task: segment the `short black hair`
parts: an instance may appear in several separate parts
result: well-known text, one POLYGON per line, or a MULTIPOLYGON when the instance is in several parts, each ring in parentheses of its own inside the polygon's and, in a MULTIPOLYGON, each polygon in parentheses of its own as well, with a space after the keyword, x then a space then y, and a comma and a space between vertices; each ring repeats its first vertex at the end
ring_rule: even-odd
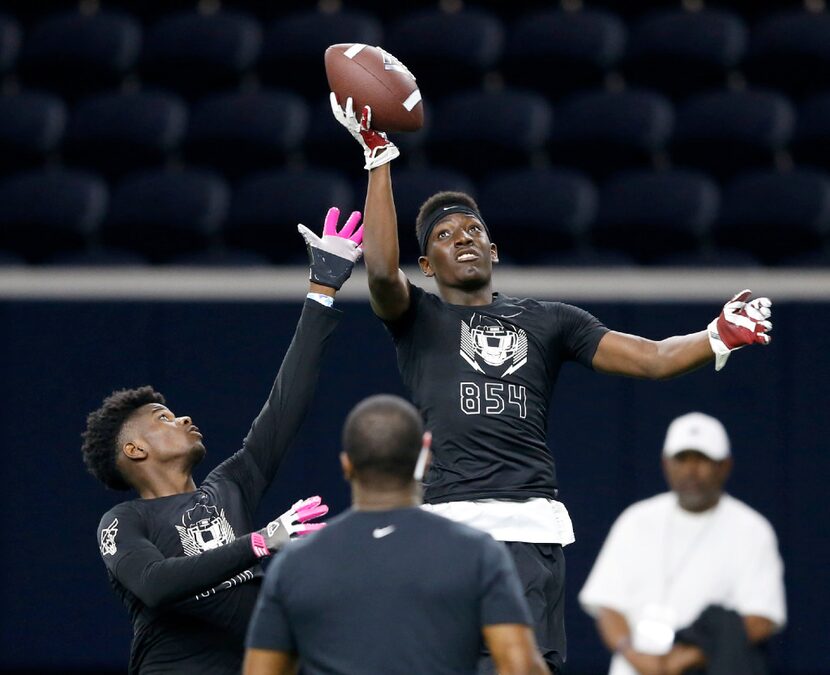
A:
POLYGON ((412 404, 397 396, 381 394, 363 400, 352 409, 345 422, 342 435, 343 450, 350 459, 356 475, 366 483, 391 482, 402 486, 413 480, 413 474, 422 445, 423 423, 417 410, 412 404))
POLYGON ((86 429, 82 434, 83 441, 81 450, 84 462, 89 472, 108 487, 117 490, 128 490, 132 487, 117 468, 118 438, 125 423, 137 409, 149 403, 165 404, 165 397, 150 386, 143 386, 138 388, 117 390, 104 399, 101 406, 88 415, 86 429))
POLYGON ((428 225, 425 217, 436 210, 434 209, 453 204, 466 206, 475 211, 480 213, 480 209, 474 199, 466 193, 455 191, 443 191, 435 194, 428 198, 421 206, 416 218, 415 231, 417 240, 420 242, 423 229, 428 225))

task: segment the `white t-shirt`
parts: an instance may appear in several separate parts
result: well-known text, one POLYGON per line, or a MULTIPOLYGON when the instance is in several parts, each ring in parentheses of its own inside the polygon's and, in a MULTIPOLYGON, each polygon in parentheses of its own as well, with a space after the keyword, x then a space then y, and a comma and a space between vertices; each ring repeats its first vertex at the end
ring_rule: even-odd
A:
MULTIPOLYGON (((767 617, 780 628, 786 623, 786 606, 783 582, 783 566, 773 529, 765 517, 730 495, 723 495, 716 507, 700 514, 685 511, 678 505, 676 495, 668 492, 634 504, 624 511, 613 525, 579 597, 580 603, 588 613, 595 615, 600 607, 607 607, 625 615, 633 634, 638 622, 660 609, 661 619, 676 629, 689 626, 709 604, 720 605, 744 615, 767 617)), ((635 671, 621 655, 614 655, 609 675, 636 675, 635 671)))
POLYGON ((560 544, 564 546, 574 542, 573 526, 567 510, 561 502, 545 498, 534 498, 523 501, 510 501, 494 499, 485 499, 470 501, 458 501, 435 504, 424 504, 422 508, 436 514, 489 533, 496 540, 505 541, 560 544))

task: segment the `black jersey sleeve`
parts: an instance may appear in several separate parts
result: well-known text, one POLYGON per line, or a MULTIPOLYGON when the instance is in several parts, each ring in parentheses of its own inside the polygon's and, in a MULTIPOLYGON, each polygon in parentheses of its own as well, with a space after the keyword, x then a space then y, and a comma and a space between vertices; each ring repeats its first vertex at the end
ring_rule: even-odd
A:
POLYGON ((410 302, 408 308, 401 316, 391 321, 384 321, 385 326, 396 342, 400 340, 409 332, 419 313, 420 305, 425 293, 422 289, 407 280, 409 288, 410 302))
POLYGON ((568 359, 576 361, 587 367, 592 367, 592 361, 600 340, 610 330, 589 312, 577 307, 562 303, 556 303, 555 306, 557 315, 556 319, 561 328, 558 332, 558 337, 568 359))
POLYGON ((324 349, 342 314, 339 310, 327 307, 313 300, 307 299, 291 343, 285 355, 267 401, 254 421, 240 451, 217 467, 206 482, 220 475, 228 476, 239 483, 249 509, 254 511, 263 493, 272 480, 290 444, 298 432, 313 399, 324 349))
POLYGON ((245 535, 228 544, 195 556, 165 557, 148 537, 141 515, 133 508, 122 505, 111 510, 102 519, 97 532, 101 555, 110 574, 145 605, 152 608, 170 604, 216 586, 226 579, 251 567, 260 561, 253 552, 250 535, 245 535))

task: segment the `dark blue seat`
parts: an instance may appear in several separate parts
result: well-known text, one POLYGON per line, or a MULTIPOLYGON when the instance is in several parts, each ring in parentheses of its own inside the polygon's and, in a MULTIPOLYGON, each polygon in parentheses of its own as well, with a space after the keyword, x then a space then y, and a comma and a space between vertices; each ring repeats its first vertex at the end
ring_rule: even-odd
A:
POLYGON ((167 261, 171 265, 191 267, 255 267, 272 265, 267 256, 250 250, 244 250, 222 247, 216 247, 204 251, 188 252, 174 256, 167 261))
POLYGON ((494 242, 500 243, 505 252, 522 261, 536 262, 552 252, 572 249, 579 245, 597 214, 597 192, 592 182, 579 172, 565 169, 517 169, 493 174, 481 185, 480 206, 490 228, 494 242))
POLYGON ((0 250, 0 268, 4 268, 22 266, 26 264, 26 262, 24 258, 9 251, 0 250))
POLYGON ((719 205, 719 189, 710 178, 698 172, 685 170, 662 171, 627 171, 612 177, 601 187, 599 215, 591 233, 592 243, 598 247, 623 251, 646 263, 672 253, 691 252, 696 251, 717 217, 719 205))
POLYGON ((191 162, 210 165, 232 176, 282 164, 290 154, 299 150, 308 124, 308 112, 304 101, 294 93, 274 90, 263 90, 249 93, 227 93, 210 95, 196 103, 191 110, 191 118, 185 144, 185 155, 191 162))
POLYGON ((582 247, 577 249, 562 251, 549 252, 539 258, 538 263, 564 268, 609 267, 619 268, 624 267, 634 267, 638 265, 637 261, 632 257, 622 252, 608 249, 597 249, 586 247, 582 247))
POLYGON ((749 80, 755 84, 779 88, 794 96, 800 96, 830 86, 830 14, 802 11, 776 12, 753 28, 745 70, 749 80))
POLYGON ((262 43, 262 31, 260 23, 251 15, 239 12, 221 11, 210 14, 183 12, 162 17, 148 32, 141 63, 141 74, 146 81, 175 90, 188 97, 200 96, 209 91, 238 85, 243 75, 252 70, 260 54, 262 43))
MULTIPOLYGON (((432 195, 442 191, 456 191, 463 192, 475 197, 476 192, 474 184, 466 175, 458 171, 436 167, 428 168, 402 168, 394 167, 393 176, 395 195, 395 203, 399 227, 400 257, 403 264, 414 264, 420 254, 415 234, 415 223, 420 206, 432 195)), ((365 192, 365 177, 356 184, 355 193, 360 194, 365 192)))
MULTIPOLYGON (((104 0, 104 4, 107 8, 114 7, 127 11, 142 19, 146 23, 151 23, 163 16, 174 12, 189 11, 197 11, 199 4, 199 0, 104 0)), ((223 2, 223 7, 227 4, 223 2)))
POLYGON ((350 185, 339 173, 320 170, 281 170, 256 174, 241 181, 234 190, 230 214, 225 234, 226 243, 259 252, 274 261, 302 263, 306 260, 305 246, 295 227, 301 222, 316 232, 320 232, 328 207, 335 206, 341 209, 341 223, 356 205, 350 185))
POLYGON ((677 9, 660 11, 646 15, 634 24, 631 33, 628 51, 623 69, 627 80, 642 86, 653 87, 676 98, 712 88, 726 86, 728 74, 740 65, 748 46, 748 30, 740 16, 731 12, 719 10, 707 10, 692 12, 677 9))
POLYGON ((124 94, 112 93, 92 96, 79 102, 73 112, 66 140, 65 157, 73 164, 92 167, 111 176, 137 169, 162 164, 167 156, 178 149, 185 132, 187 121, 187 109, 183 100, 172 94, 157 92, 138 92, 124 94))
POLYGON ((148 261, 141 255, 135 252, 116 248, 94 246, 84 250, 59 253, 42 262, 50 266, 73 267, 134 267, 147 265, 148 261))
POLYGON ((826 245, 824 248, 792 256, 785 257, 778 261, 779 265, 791 267, 814 268, 830 268, 830 249, 826 245))
POLYGON ((22 31, 20 25, 13 17, 4 14, 0 14, 0 75, 6 74, 13 69, 17 61, 21 47, 22 41, 22 31))
POLYGON ((616 92, 597 90, 576 94, 564 100, 556 110, 557 116, 550 147, 551 157, 556 163, 577 167, 588 172, 597 179, 621 169, 652 166, 656 155, 664 150, 674 125, 674 108, 667 99, 656 92, 635 89, 616 92))
POLYGON ((797 169, 786 173, 771 171, 755 171, 740 175, 727 185, 724 191, 722 213, 713 231, 713 237, 718 244, 746 250, 765 262, 774 264, 785 258, 821 249, 830 231, 830 173, 808 169, 797 169))
POLYGON ((220 176, 211 171, 190 169, 186 170, 148 170, 127 176, 118 183, 113 193, 111 209, 103 229, 103 238, 106 244, 127 248, 147 256, 154 262, 160 262, 174 255, 205 249, 219 241, 221 229, 227 216, 230 200, 230 189, 220 176))
POLYGON ((501 21, 493 14, 482 9, 471 8, 451 13, 438 10, 423 10, 407 14, 392 23, 387 34, 388 49, 406 65, 418 79, 425 96, 435 96, 465 88, 481 86, 486 73, 496 67, 501 56, 504 44, 504 31, 501 21))
POLYGON ((735 172, 756 167, 772 167, 777 156, 789 143, 795 127, 796 112, 790 101, 779 93, 761 90, 719 91, 693 96, 678 108, 675 134, 672 142, 671 155, 676 165, 687 165, 706 170, 723 179, 732 176, 735 172))
POLYGON ((315 98, 328 90, 325 70, 322 64, 323 54, 329 45, 341 43, 362 43, 372 45, 383 45, 383 33, 381 23, 373 16, 364 12, 342 10, 338 12, 328 13, 316 11, 307 11, 286 16, 278 19, 268 26, 265 37, 262 57, 259 66, 260 78, 268 84, 292 89, 305 96, 315 98))
POLYGON ((655 264, 665 266, 677 267, 722 268, 734 267, 739 268, 760 266, 760 261, 750 253, 744 250, 729 248, 706 248, 698 251, 675 253, 671 253, 654 260, 655 264))
POLYGON ((0 96, 0 171, 4 172, 37 166, 59 146, 64 134, 67 116, 66 107, 61 99, 48 93, 38 92, 24 92, 19 94, 0 96))
POLYGON ((615 68, 625 49, 627 32, 624 22, 617 16, 606 11, 585 9, 581 11, 545 11, 523 15, 510 29, 502 70, 509 85, 538 90, 555 99, 583 88, 601 85, 608 72, 615 68))
POLYGON ((103 11, 92 14, 69 11, 49 16, 36 24, 26 39, 19 67, 22 78, 28 85, 44 87, 59 92, 66 97, 73 98, 119 85, 126 74, 135 67, 141 48, 142 33, 140 23, 130 15, 118 12, 103 11))
POLYGON ((790 149, 797 163, 826 168, 830 168, 830 93, 821 93, 809 98, 799 107, 798 116, 795 132, 790 149))
POLYGON ((425 150, 431 161, 438 165, 453 167, 480 176, 494 170, 520 165, 525 165, 543 150, 550 137, 553 115, 550 105, 539 93, 504 90, 495 92, 473 91, 452 95, 436 105, 431 128, 426 139, 425 150))
POLYGON ((0 248, 9 249, 37 262, 57 252, 84 248, 97 234, 107 209, 108 195, 106 186, 100 178, 84 171, 51 169, 24 172, 10 176, 0 181, 0 248))
POLYGON ((602 7, 614 12, 624 17, 628 20, 636 19, 649 12, 662 9, 680 9, 683 7, 682 0, 590 0, 589 5, 595 7, 602 7))

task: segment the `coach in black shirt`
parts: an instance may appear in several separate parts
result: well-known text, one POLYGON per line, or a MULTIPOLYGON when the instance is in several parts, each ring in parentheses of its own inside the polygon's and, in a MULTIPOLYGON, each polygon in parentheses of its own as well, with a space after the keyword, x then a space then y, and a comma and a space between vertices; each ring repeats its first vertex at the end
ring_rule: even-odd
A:
POLYGON ((331 308, 336 289, 344 282, 359 256, 360 230, 353 232, 361 215, 355 212, 340 233, 336 232, 337 209, 329 211, 322 240, 301 226, 311 261, 310 288, 294 338, 286 354, 269 397, 247 435, 242 449, 215 468, 198 488, 192 479, 192 469, 206 455, 201 433, 188 416, 176 417, 166 405, 163 396, 149 387, 116 391, 88 418, 82 451, 88 469, 111 489, 135 489, 140 498, 118 504, 101 518, 97 541, 112 587, 127 607, 134 627, 129 673, 220 674, 239 673, 242 661, 245 633, 263 577, 260 561, 286 543, 291 535, 305 533, 322 526, 304 522, 326 514, 318 496, 298 503, 261 530, 252 532, 252 517, 302 422, 313 395, 324 347, 338 322, 340 311, 331 308))
POLYGON ((484 533, 420 510, 420 487, 413 476, 423 472, 416 466, 427 459, 430 434, 424 435, 417 409, 398 397, 382 395, 366 399, 353 409, 344 425, 341 464, 352 487, 353 508, 331 521, 327 528, 284 551, 268 571, 249 632, 244 675, 289 675, 299 666, 306 675, 468 675, 475 672, 483 640, 487 644, 502 675, 538 675, 548 672, 537 650, 518 577, 505 547, 484 533))
MULTIPOLYGON (((365 257, 373 310, 385 323, 394 338, 401 377, 434 436, 434 459, 426 481, 425 500, 433 512, 479 528, 508 543, 515 560, 533 616, 537 640, 548 664, 556 671, 565 659, 563 607, 564 561, 562 546, 575 541, 570 518, 558 495, 554 463, 545 441, 549 401, 562 364, 569 360, 604 373, 661 380, 688 372, 714 360, 720 370, 731 351, 751 343, 768 344, 770 301, 764 297, 749 302, 749 290, 735 296, 706 330, 656 341, 609 330, 587 312, 563 303, 509 297, 493 291, 493 266, 499 254, 474 199, 456 191, 435 194, 422 205, 415 228, 422 255, 418 261, 424 275, 436 279, 438 296, 414 286, 399 268, 398 233, 389 164, 400 152, 383 134, 370 129, 371 111, 361 110, 359 120, 341 107, 332 93, 333 114, 362 145, 369 175, 365 211, 365 257)), ((483 663, 481 673, 492 672, 492 664, 483 663)))

